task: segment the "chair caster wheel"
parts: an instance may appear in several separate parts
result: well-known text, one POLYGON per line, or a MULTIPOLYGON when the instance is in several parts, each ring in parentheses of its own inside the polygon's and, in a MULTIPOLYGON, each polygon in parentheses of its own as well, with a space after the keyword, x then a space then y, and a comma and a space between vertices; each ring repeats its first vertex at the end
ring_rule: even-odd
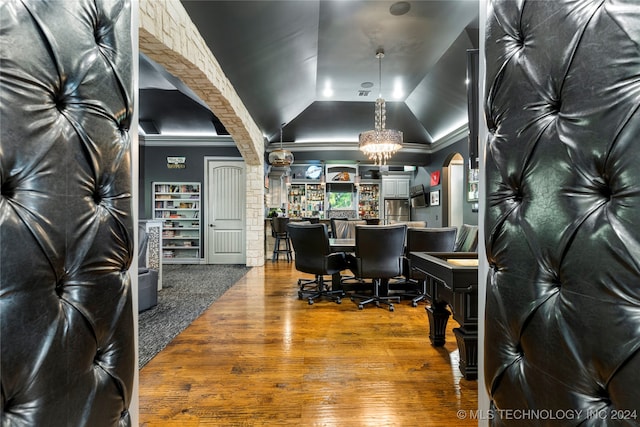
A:
POLYGON ((341 304, 341 302, 342 302, 340 298, 337 298, 336 301, 337 304, 341 304))
POLYGON ((417 307, 418 305, 418 303, 416 302, 412 302, 412 307, 417 307))
POLYGON ((363 310, 364 306, 365 305, 359 304, 358 303, 358 308, 359 310, 363 310))
POLYGON ((389 311, 392 312, 394 311, 394 307, 393 305, 389 305, 389 311))
POLYGON ((313 305, 314 303, 315 302, 311 299, 309 299, 308 302, 309 305, 313 305))
POLYGON ((298 299, 301 299, 299 300, 303 299, 303 297, 302 293, 299 292, 298 295, 298 299))
POLYGON ((351 301, 354 301, 356 299, 354 297, 350 297, 351 301))

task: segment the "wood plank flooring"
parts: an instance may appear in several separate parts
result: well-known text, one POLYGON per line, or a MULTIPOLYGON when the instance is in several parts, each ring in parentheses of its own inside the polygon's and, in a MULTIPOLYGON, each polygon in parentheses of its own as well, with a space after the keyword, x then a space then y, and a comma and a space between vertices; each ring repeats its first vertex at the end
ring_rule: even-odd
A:
POLYGON ((297 272, 293 263, 267 261, 264 267, 256 267, 221 297, 199 318, 140 371, 140 425, 145 427, 236 426, 476 426, 478 421, 469 419, 470 411, 477 409, 477 382, 464 380, 458 368, 458 352, 452 329, 457 324, 450 318, 445 347, 432 347, 428 338, 428 319, 423 304, 415 308, 407 300, 395 305, 395 312, 369 305, 362 311, 347 297, 340 303, 318 300, 313 306, 297 298, 297 278, 310 276, 297 272), (467 419, 460 418, 457 411, 462 411, 467 419))

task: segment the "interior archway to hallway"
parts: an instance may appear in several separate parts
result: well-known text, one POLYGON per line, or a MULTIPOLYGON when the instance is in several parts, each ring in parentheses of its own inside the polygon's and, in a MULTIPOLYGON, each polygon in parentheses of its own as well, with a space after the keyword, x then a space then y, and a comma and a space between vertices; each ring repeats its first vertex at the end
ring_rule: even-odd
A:
POLYGON ((166 69, 170 73, 179 78, 203 100, 220 120, 231 135, 246 164, 246 202, 245 206, 246 230, 245 238, 246 248, 246 265, 251 266, 259 266, 264 264, 264 185, 264 139, 262 133, 251 117, 196 28, 183 7, 177 0, 163 1, 140 0, 139 5, 139 50, 166 69))
POLYGON ((455 152, 450 154, 445 160, 443 164, 441 199, 442 213, 442 227, 453 226, 460 227, 463 222, 464 184, 464 157, 459 153, 455 152))

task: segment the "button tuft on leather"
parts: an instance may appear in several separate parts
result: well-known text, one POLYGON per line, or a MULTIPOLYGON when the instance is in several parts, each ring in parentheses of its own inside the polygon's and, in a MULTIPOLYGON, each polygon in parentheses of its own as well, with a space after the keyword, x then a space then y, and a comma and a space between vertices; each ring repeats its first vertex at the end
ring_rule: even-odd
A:
POLYGON ((517 187, 513 189, 513 200, 517 203, 522 203, 523 198, 523 194, 521 188, 519 187, 517 187))
POLYGON ((58 297, 62 297, 64 293, 64 284, 62 281, 58 281, 60 282, 56 283, 55 290, 55 292, 58 297))
MULTIPOLYGON (((133 55, 131 39, 131 11, 127 0, 48 2, 35 1, 11 2, 11 16, 2 19, 2 57, 7 66, 0 83, 2 95, 0 137, 3 155, 0 191, 3 211, 2 238, 13 243, 11 250, 2 250, 0 264, 10 285, 0 298, 3 319, 11 329, 29 330, 28 334, 6 333, 3 323, 0 356, 3 362, 1 424, 32 426, 47 424, 112 426, 131 402, 136 361, 132 297, 128 276, 113 274, 113 266, 128 263, 133 255, 133 225, 128 137, 120 146, 113 144, 123 137, 116 126, 115 111, 132 115, 133 65, 137 58, 133 55), (82 364, 93 359, 102 365, 90 370, 82 369, 82 364), (111 197, 117 198, 118 211, 111 214, 111 197), (96 356, 96 344, 102 349, 96 356), (118 386, 104 386, 108 382, 118 386)), ((130 426, 129 414, 119 425, 130 426)))
POLYGON ((2 197, 9 198, 13 198, 15 195, 15 188, 8 182, 3 182, 0 186, 0 194, 2 197))
MULTIPOLYGON (((632 16, 602 1, 589 7, 569 2, 512 1, 490 0, 485 45, 487 127, 491 128, 490 118, 498 124, 497 138, 489 133, 487 157, 484 228, 487 232, 486 260, 499 259, 500 274, 488 271, 486 288, 484 373, 489 394, 496 407, 532 409, 584 408, 583 413, 612 414, 616 408, 637 407, 638 395, 627 391, 636 390, 640 377, 640 359, 638 355, 637 283, 640 279, 637 266, 640 261, 638 218, 638 193, 628 190, 640 177, 640 168, 635 167, 640 147, 636 142, 640 127, 637 95, 640 83, 636 78, 639 55, 636 36, 630 41, 630 29, 640 28, 640 15, 632 16), (527 351, 526 359, 517 360, 516 341, 527 351), (507 216, 509 208, 517 208, 516 215, 507 216)), ((611 424, 610 417, 579 421, 611 424)), ((495 427, 509 424, 507 419, 488 423, 495 427)))
POLYGON ((61 112, 64 111, 67 105, 66 98, 62 93, 59 93, 54 96, 53 102, 57 110, 61 112))

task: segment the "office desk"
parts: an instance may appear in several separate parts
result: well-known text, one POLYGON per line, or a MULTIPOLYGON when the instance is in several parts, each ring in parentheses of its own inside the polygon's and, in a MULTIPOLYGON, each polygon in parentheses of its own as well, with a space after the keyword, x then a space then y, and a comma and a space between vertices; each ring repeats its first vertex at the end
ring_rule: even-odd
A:
POLYGON ((431 306, 426 308, 429 319, 429 336, 433 346, 442 346, 445 342, 445 335, 448 319, 451 314, 447 309, 448 305, 453 313, 453 318, 459 323, 460 327, 453 330, 456 337, 460 355, 459 367, 465 378, 471 380, 477 379, 478 369, 477 363, 478 351, 478 292, 477 253, 456 252, 442 253, 410 252, 412 266, 427 276, 427 297, 432 301, 431 306))

